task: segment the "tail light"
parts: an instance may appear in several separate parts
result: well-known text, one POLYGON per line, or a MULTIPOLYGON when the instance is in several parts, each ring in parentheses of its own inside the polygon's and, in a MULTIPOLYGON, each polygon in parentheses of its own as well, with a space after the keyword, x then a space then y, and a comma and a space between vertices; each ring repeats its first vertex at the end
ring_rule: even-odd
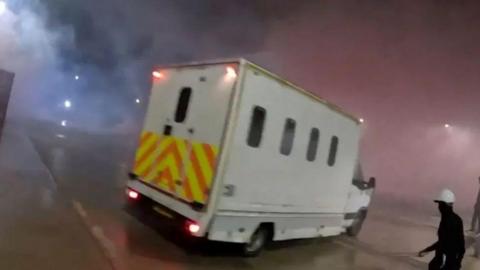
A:
POLYGON ((139 193, 133 190, 129 189, 127 189, 127 196, 131 199, 135 200, 139 198, 140 197, 139 193))
POLYGON ((153 83, 158 83, 164 80, 165 79, 165 75, 164 72, 158 70, 154 70, 152 73, 152 77, 153 83))
POLYGON ((200 226, 196 223, 192 221, 187 221, 186 224, 186 228, 190 234, 195 234, 199 232, 200 230, 200 226))
POLYGON ((229 66, 226 69, 226 73, 225 75, 227 79, 233 79, 237 77, 237 73, 235 69, 233 67, 229 66))
POLYGON ((152 74, 153 77, 157 79, 160 79, 164 77, 164 74, 159 71, 153 71, 152 74))

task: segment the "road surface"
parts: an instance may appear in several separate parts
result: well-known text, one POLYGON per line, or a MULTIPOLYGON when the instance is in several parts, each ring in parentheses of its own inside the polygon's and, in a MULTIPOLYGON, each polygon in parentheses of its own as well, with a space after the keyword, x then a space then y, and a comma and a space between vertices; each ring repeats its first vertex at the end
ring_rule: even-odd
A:
MULTIPOLYGON (((123 189, 131 153, 131 139, 63 130, 59 128, 28 129, 11 126, 7 128, 0 144, 0 169, 2 173, 0 204, 0 268, 5 269, 133 269, 137 270, 156 269, 379 269, 426 269, 426 262, 413 258, 413 253, 434 238, 434 228, 428 224, 417 225, 408 221, 399 222, 376 212, 371 214, 358 241, 344 236, 322 239, 281 242, 273 244, 257 258, 244 258, 239 255, 238 246, 216 243, 192 243, 164 223, 162 219, 150 213, 126 210, 124 206, 124 193, 123 189)), ((475 269, 475 261, 471 259, 466 269, 475 269)))

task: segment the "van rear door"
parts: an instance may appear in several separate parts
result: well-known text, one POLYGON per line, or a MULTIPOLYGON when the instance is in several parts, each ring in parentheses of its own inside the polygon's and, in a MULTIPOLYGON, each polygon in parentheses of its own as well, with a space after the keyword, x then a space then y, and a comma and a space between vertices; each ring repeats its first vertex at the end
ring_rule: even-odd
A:
POLYGON ((227 117, 232 92, 236 79, 237 63, 196 66, 187 66, 157 70, 154 74, 154 81, 146 118, 139 145, 137 149, 135 163, 133 172, 147 185, 187 203, 194 203, 203 206, 207 204, 216 169, 216 165, 227 117))

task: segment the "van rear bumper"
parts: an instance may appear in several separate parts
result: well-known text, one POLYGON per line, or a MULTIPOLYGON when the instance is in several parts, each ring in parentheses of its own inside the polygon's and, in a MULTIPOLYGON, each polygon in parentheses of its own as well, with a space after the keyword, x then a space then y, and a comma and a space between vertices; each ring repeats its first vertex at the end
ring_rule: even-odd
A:
POLYGON ((127 183, 127 188, 131 189, 141 194, 142 197, 145 197, 155 203, 159 208, 164 210, 156 210, 156 212, 165 212, 169 214, 164 214, 164 216, 170 214, 177 218, 190 221, 194 222, 200 225, 200 230, 192 235, 200 237, 205 236, 206 230, 205 224, 209 224, 202 219, 204 213, 194 210, 191 205, 187 203, 175 198, 170 195, 165 194, 141 181, 137 180, 129 180, 127 183))

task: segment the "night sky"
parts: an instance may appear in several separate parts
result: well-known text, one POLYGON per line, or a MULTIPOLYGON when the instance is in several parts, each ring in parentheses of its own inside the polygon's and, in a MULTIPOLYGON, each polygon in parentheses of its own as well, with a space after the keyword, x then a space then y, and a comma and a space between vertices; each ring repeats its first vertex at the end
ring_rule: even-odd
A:
MULTIPOLYGON (((53 44, 55 51, 55 68, 63 73, 78 71, 103 75, 105 87, 88 87, 89 96, 105 98, 113 93, 121 109, 114 114, 129 113, 128 102, 134 96, 146 93, 144 82, 152 65, 204 59, 245 56, 360 117, 366 118, 363 127, 362 158, 365 174, 377 176, 380 195, 390 195, 394 199, 423 203, 431 200, 441 188, 448 187, 457 192, 460 207, 466 207, 473 202, 480 172, 480 105, 480 1, 412 1, 374 0, 354 1, 227 1, 91 0, 77 1, 47 0, 35 5, 35 11, 45 22, 46 31, 60 34, 53 44), (447 122, 451 128, 443 127, 447 122)), ((18 1, 29 5, 31 1, 18 1)))

